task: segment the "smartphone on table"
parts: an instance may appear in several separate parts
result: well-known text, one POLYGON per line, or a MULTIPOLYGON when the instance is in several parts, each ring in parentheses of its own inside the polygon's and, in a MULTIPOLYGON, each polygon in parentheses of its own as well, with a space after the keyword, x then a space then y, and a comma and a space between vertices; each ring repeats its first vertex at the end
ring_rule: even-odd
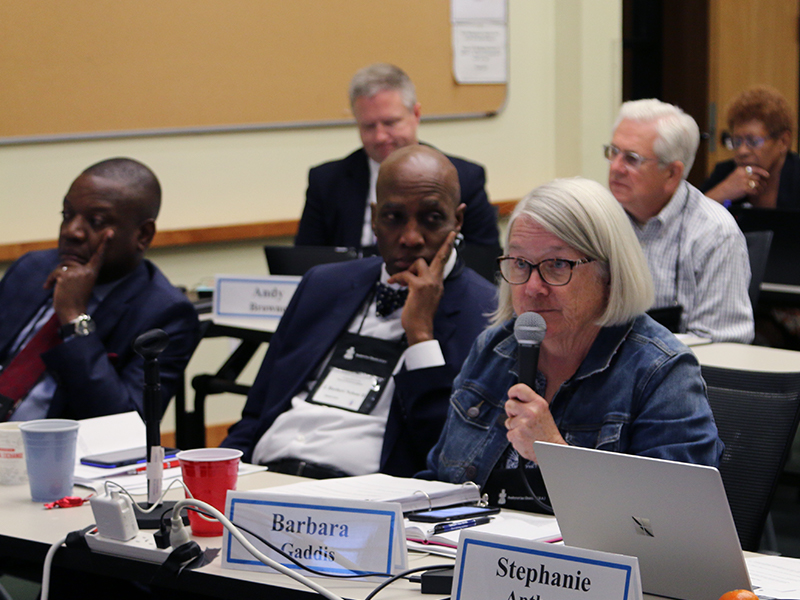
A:
MULTIPOLYGON (((146 462, 146 447, 135 448, 116 451, 83 456, 80 460, 81 464, 102 468, 113 468, 146 462)), ((164 448, 165 458, 170 458, 175 456, 179 451, 174 448, 164 448)))
POLYGON ((501 508, 493 507, 482 507, 474 505, 463 505, 417 512, 408 514, 407 517, 410 521, 434 523, 470 519, 498 514, 501 508))

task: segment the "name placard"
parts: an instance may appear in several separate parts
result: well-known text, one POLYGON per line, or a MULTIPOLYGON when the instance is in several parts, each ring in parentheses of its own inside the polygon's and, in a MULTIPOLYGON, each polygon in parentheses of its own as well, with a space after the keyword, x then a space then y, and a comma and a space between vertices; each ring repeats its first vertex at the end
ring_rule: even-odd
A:
MULTIPOLYGON (((228 491, 225 514, 235 525, 240 525, 264 538, 299 562, 323 574, 345 574, 368 575, 372 573, 395 573, 407 569, 407 553, 404 534, 402 510, 400 503, 390 503, 324 498, 304 497, 298 501, 296 496, 262 491, 256 492, 228 491)), ((254 557, 227 531, 223 538, 222 566, 228 568, 271 572, 275 572, 254 557)), ((302 569, 252 536, 244 534, 260 551, 288 568, 302 571, 302 569)), ((304 571, 304 575, 314 575, 304 571)))
POLYGON ((238 276, 216 275, 213 298, 213 314, 220 317, 249 318, 254 317, 280 319, 285 311, 301 279, 299 276, 238 276))
POLYGON ((460 538, 451 595, 454 600, 642 600, 642 592, 637 558, 559 545, 548 544, 468 530, 464 530, 460 538))

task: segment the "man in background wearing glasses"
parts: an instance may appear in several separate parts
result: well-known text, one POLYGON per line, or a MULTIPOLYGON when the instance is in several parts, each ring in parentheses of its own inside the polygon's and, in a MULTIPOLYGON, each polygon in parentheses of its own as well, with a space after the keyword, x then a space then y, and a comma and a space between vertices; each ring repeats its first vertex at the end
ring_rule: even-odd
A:
POLYGON ((653 99, 624 102, 617 119, 611 143, 605 147, 605 155, 609 162, 609 189, 628 214, 647 259, 655 289, 655 308, 682 307, 678 331, 708 338, 716 342, 751 342, 754 336, 753 312, 748 295, 750 269, 745 239, 732 216, 719 204, 708 198, 685 180, 694 160, 699 141, 699 129, 694 119, 675 106, 653 99))

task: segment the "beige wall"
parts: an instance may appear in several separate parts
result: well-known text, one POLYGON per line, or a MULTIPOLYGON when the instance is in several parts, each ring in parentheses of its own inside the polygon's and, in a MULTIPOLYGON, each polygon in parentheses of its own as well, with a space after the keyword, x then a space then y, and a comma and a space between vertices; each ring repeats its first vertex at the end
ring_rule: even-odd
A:
MULTIPOLYGON (((605 182, 607 170, 600 148, 607 141, 621 95, 621 0, 509 0, 510 80, 506 106, 498 116, 487 119, 422 124, 419 137, 444 150, 486 165, 489 195, 494 200, 518 199, 537 185, 558 176, 582 175, 605 182)), ((315 129, 76 142, 0 147, 0 175, 3 215, 0 221, 0 241, 4 243, 56 237, 61 199, 72 179, 86 166, 109 156, 126 155, 144 161, 158 174, 164 189, 164 204, 158 225, 162 230, 298 218, 302 209, 308 166, 351 152, 359 144, 355 127, 315 129), (208 222, 203 215, 218 201, 231 204, 225 222, 208 222)), ((217 273, 263 273, 265 269, 261 242, 153 250, 150 255, 174 283, 192 287, 217 273)), ((230 348, 226 340, 205 341, 190 365, 189 374, 216 369, 230 348)), ((240 398, 210 402, 208 423, 234 421, 242 407, 240 398)), ((165 417, 164 430, 173 429, 172 416, 165 417)))

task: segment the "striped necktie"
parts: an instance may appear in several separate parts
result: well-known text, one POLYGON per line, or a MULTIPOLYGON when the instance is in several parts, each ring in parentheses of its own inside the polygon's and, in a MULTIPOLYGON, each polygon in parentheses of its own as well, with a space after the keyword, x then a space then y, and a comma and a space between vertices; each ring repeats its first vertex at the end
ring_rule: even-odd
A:
MULTIPOLYGON (((13 409, 26 396, 42 376, 46 368, 41 356, 45 352, 53 348, 62 342, 59 332, 59 321, 55 312, 51 317, 18 353, 10 363, 0 373, 0 395, 13 402, 13 409)), ((6 420, 14 410, 10 410, 6 415, 0 414, 0 420, 6 420)))

